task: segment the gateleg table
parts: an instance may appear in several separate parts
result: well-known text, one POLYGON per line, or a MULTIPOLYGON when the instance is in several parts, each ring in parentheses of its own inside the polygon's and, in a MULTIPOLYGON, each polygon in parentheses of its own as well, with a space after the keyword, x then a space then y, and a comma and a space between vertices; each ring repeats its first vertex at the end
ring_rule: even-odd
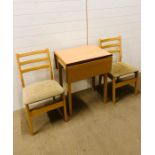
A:
POLYGON ((56 50, 54 54, 55 56, 57 66, 59 70, 59 81, 60 85, 63 85, 62 69, 63 67, 66 73, 67 92, 69 104, 69 114, 72 115, 72 104, 71 87, 71 83, 77 81, 103 74, 104 76, 104 95, 103 93, 104 99, 104 103, 106 103, 107 97, 107 76, 108 72, 110 72, 112 64, 112 54, 102 49, 97 46, 93 45, 86 45, 88 46, 83 46, 79 47, 66 49, 62 50, 56 50))

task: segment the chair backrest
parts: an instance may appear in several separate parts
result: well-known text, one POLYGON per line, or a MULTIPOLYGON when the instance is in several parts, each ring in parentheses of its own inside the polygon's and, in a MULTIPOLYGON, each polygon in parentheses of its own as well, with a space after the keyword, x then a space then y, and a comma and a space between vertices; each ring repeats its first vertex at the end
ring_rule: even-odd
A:
POLYGON ((52 64, 51 65, 50 54, 49 49, 43 49, 45 50, 40 50, 29 52, 21 53, 17 53, 16 56, 18 67, 20 75, 20 79, 21 81, 22 87, 25 87, 25 83, 23 74, 33 71, 43 69, 49 69, 50 73, 51 80, 52 78, 53 80, 52 64), (45 63, 43 64, 36 64, 38 63, 45 63), (33 57, 38 57, 36 58, 31 58, 33 57), (25 59, 27 60, 22 60, 25 59), (32 65, 33 63, 33 67, 32 65), (27 66, 29 67, 26 67, 27 66))
POLYGON ((99 39, 99 44, 100 48, 105 49, 109 52, 113 54, 117 53, 118 55, 118 61, 121 62, 122 60, 122 49, 121 36, 116 37, 102 39, 99 39))

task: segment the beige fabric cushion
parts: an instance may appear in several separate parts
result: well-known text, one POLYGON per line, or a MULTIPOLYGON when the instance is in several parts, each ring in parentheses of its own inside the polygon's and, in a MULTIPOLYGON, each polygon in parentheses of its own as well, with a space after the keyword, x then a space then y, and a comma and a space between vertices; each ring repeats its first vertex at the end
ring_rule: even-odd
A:
POLYGON ((117 77, 122 76, 133 73, 137 71, 138 71, 138 69, 127 64, 122 62, 117 62, 119 63, 113 63, 112 65, 112 69, 110 73, 111 74, 113 75, 111 76, 117 77))
POLYGON ((29 85, 24 88, 23 89, 23 102, 24 104, 28 104, 42 100, 55 96, 62 94, 64 91, 64 89, 54 80, 46 80, 44 81, 43 81, 35 83, 29 85))

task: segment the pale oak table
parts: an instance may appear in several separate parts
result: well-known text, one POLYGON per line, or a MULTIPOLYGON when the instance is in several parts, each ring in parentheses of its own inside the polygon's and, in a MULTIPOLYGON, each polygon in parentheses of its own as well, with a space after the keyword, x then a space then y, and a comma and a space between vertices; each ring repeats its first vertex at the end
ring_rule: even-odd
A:
POLYGON ((69 104, 69 114, 72 115, 72 106, 71 87, 71 83, 77 81, 92 77, 99 75, 103 75, 104 73, 104 95, 103 93, 104 98, 104 102, 106 103, 107 97, 107 73, 111 71, 112 61, 112 54, 107 52, 107 51, 102 49, 97 46, 93 45, 86 45, 88 46, 83 46, 79 47, 66 49, 62 50, 56 50, 55 53, 55 58, 57 66, 59 70, 59 81, 62 86, 63 84, 62 69, 63 67, 66 73, 67 92, 69 104))

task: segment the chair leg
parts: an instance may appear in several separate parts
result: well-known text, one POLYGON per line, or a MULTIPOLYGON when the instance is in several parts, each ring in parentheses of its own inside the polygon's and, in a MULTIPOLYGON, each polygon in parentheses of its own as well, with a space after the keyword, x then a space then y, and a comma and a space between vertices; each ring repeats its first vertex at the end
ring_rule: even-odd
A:
POLYGON ((25 105, 25 111, 26 115, 29 128, 31 135, 35 134, 33 132, 32 118, 31 118, 29 109, 28 105, 25 105))
POLYGON ((64 106, 64 120, 67 121, 68 121, 68 117, 67 112, 66 103, 65 94, 63 94, 63 98, 64 106))
POLYGON ((99 75, 99 85, 101 88, 102 76, 102 75, 99 75))
POLYGON ((136 80, 135 85, 135 89, 134 94, 136 95, 138 92, 138 72, 136 72, 135 75, 136 80))
POLYGON ((112 80, 112 101, 114 105, 116 101, 116 79, 114 77, 112 80))

